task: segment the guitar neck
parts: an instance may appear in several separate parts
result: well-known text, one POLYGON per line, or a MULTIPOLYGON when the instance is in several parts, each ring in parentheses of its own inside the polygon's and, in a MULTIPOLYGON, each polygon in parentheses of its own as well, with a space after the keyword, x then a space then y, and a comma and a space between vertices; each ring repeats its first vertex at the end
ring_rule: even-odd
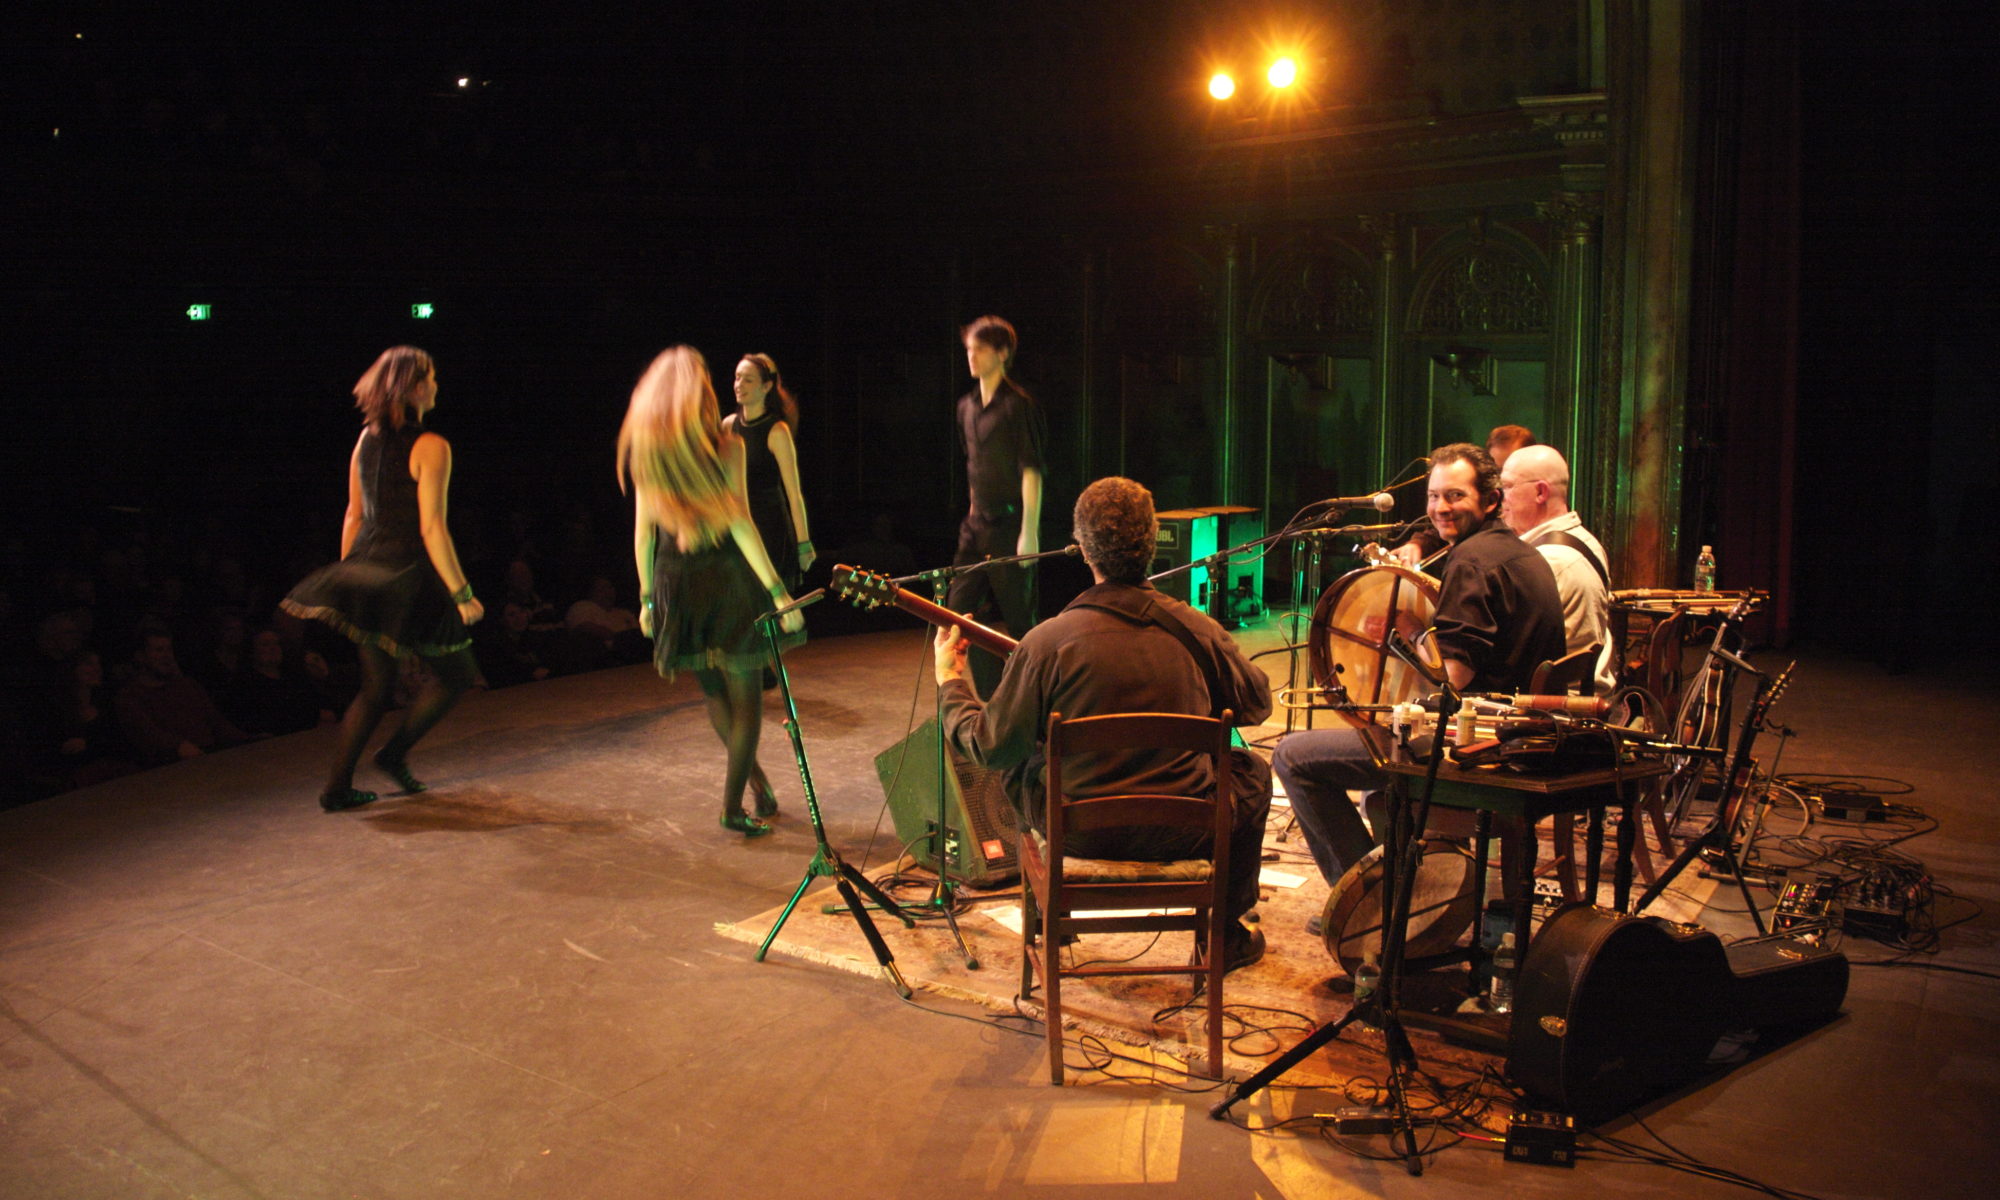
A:
POLYGON ((958 628, 968 642, 1002 658, 1011 654, 1018 644, 1017 640, 1001 632, 925 599, 905 589, 896 588, 891 599, 897 607, 935 626, 952 626, 958 628))

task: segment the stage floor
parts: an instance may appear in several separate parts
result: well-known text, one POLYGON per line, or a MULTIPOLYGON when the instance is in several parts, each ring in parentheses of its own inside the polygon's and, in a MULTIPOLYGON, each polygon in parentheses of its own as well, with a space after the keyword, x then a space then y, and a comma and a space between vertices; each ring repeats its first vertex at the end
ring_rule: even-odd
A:
MULTIPOLYGON (((1187 1091, 1171 1070, 1149 1083, 1072 1072, 1073 1087, 1049 1087, 1040 1028, 924 992, 906 1004, 881 980, 779 955, 763 963, 715 929, 783 903, 814 850, 785 736, 773 717, 762 754, 785 808, 777 835, 749 842, 717 828, 721 757, 694 684, 632 667, 471 696, 420 750, 414 765, 433 791, 331 816, 313 803, 332 730, 280 738, 0 813, 0 1194, 9 1197, 502 1197, 1085 1195, 1140 1187, 1162 1197, 1742 1195, 1740 1187, 1595 1153, 1573 1171, 1506 1163, 1494 1145, 1466 1141, 1432 1155, 1422 1180, 1299 1131, 1253 1132, 1208 1117, 1216 1091, 1187 1091)), ((1884 946, 1849 938, 1853 975, 1843 1016, 1813 1033, 1602 1127, 1780 1187, 1824 1197, 1975 1196, 2000 1172, 1999 857, 2000 704, 1989 691, 1808 655, 1775 716, 1797 730, 1782 770, 1897 777, 1940 830, 1898 845, 1954 893, 1941 954, 1890 967, 1884 946)), ((830 839, 856 865, 878 865, 896 851, 872 759, 931 711, 928 658, 916 629, 814 641, 788 660, 830 839)), ((1350 1103, 1331 1092, 1270 1088, 1231 1114, 1254 1127, 1350 1103)), ((1728 936, 1746 930, 1733 891, 1715 890, 1705 922, 1728 936)), ((1257 628, 1244 641, 1268 647, 1276 629, 1257 628)))

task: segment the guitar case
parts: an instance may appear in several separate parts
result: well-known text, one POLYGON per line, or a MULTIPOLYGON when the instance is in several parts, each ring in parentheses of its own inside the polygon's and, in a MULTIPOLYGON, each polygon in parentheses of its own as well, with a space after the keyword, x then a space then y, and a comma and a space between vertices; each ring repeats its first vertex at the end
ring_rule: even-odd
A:
POLYGON ((1509 1043, 1508 1074, 1531 1096, 1588 1124, 1614 1116, 1700 1075, 1720 1036, 1733 1030, 1804 1026, 1837 1014, 1847 986, 1848 962, 1839 952, 1782 938, 1724 948, 1714 934, 1697 927, 1576 904, 1554 914, 1535 938, 1519 971, 1509 1043))
POLYGON ((1840 951, 1787 938, 1733 944, 1725 950, 1735 986, 1735 1014, 1730 1028, 1754 1028, 1761 1031, 1811 1027, 1837 1016, 1849 982, 1849 962, 1840 951))
POLYGON ((1507 1068, 1514 1080, 1533 1096, 1589 1124, 1618 1114, 1697 1075, 1734 1015, 1727 959, 1718 937, 1706 930, 1577 904, 1554 913, 1530 945, 1517 980, 1507 1068))

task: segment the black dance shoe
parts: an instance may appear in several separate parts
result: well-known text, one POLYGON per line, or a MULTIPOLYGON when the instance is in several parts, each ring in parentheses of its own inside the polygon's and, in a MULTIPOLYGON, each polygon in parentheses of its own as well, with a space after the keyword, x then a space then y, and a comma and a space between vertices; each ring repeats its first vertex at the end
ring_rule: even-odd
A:
POLYGON ((363 791, 350 787, 340 791, 330 791, 322 794, 318 800, 323 811, 330 813, 345 811, 364 806, 374 802, 379 798, 376 792, 363 791))
POLYGON ((739 812, 722 816, 720 823, 722 828, 740 833, 747 839, 764 836, 773 833, 773 826, 739 812))
POLYGON ((373 755, 372 760, 377 767, 392 778, 403 790, 407 795, 426 791, 426 785, 415 777, 410 771, 405 760, 390 757, 386 746, 373 755))

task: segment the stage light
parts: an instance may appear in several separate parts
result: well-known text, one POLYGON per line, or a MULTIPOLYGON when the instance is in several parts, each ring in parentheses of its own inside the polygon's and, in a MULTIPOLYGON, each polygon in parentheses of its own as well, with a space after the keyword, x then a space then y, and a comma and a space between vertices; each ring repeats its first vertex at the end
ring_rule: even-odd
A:
POLYGON ((206 321, 212 318, 212 305, 204 303, 195 303, 188 306, 184 313, 190 321, 206 321))
POLYGON ((1234 95, 1236 89, 1235 80, 1226 72, 1218 72, 1211 77, 1208 86, 1209 93, 1215 100, 1225 100, 1234 95))
POLYGON ((469 77, 459 77, 456 81, 457 86, 461 89, 465 89, 469 87, 470 81, 469 77))
POLYGON ((410 314, 414 319, 425 320, 430 319, 436 315, 435 306, 431 303, 415 303, 410 306, 410 314))
POLYGON ((1279 58, 1272 63, 1267 74, 1267 79, 1272 87, 1282 89, 1293 85, 1297 78, 1297 64, 1293 58, 1287 56, 1279 58))

